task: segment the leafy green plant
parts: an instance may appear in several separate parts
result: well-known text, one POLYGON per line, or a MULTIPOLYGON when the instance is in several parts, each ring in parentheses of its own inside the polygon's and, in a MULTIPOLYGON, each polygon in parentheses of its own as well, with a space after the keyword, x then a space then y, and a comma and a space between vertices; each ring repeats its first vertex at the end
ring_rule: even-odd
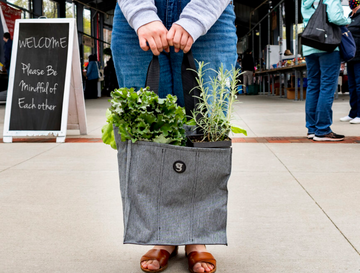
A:
POLYGON ((221 66, 218 71, 213 70, 216 75, 207 82, 204 82, 205 66, 208 65, 203 62, 198 62, 198 66, 197 77, 198 88, 201 94, 197 97, 199 101, 196 107, 192 113, 198 129, 204 133, 203 141, 213 142, 226 140, 229 136, 230 130, 234 133, 242 133, 247 135, 246 130, 231 125, 231 121, 233 109, 233 105, 236 99, 238 83, 237 77, 241 71, 233 67, 232 71, 227 71, 221 66))
POLYGON ((164 99, 159 98, 156 94, 147 88, 136 91, 132 88, 120 88, 111 93, 110 107, 107 111, 107 123, 102 129, 102 139, 104 143, 111 145, 112 148, 116 149, 116 145, 114 137, 113 124, 117 127, 121 136, 121 141, 131 140, 133 143, 139 140, 185 146, 186 140, 185 131, 183 127, 186 121, 185 109, 176 104, 177 98, 176 96, 169 95, 164 99))

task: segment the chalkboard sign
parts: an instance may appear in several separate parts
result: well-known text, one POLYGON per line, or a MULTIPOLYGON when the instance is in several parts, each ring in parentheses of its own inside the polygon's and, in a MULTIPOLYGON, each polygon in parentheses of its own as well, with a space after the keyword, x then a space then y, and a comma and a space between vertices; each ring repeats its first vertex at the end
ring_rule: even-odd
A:
MULTIPOLYGON (((49 135, 60 136, 64 137, 66 133, 69 101, 70 85, 74 51, 74 39, 78 39, 74 31, 75 25, 75 19, 29 19, 27 20, 17 20, 16 22, 12 54, 11 66, 4 131, 4 143, 7 136, 26 136, 49 135)), ((80 67, 80 60, 76 60, 75 64, 80 67)))

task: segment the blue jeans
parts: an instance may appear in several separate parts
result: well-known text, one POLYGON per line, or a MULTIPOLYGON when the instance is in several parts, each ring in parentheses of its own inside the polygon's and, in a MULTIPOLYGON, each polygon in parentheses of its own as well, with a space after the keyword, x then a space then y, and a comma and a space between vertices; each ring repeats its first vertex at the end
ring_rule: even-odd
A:
MULTIPOLYGON (((150 50, 146 52, 140 48, 137 34, 129 25, 117 4, 116 6, 113 27, 111 48, 119 85, 121 87, 132 87, 139 89, 145 86, 146 77, 148 66, 152 58, 152 53, 150 50)), ((195 60, 202 61, 209 64, 205 68, 217 69, 223 64, 225 69, 230 70, 234 67, 237 59, 237 40, 235 24, 234 6, 230 3, 223 13, 217 21, 205 35, 200 37, 192 46, 192 50, 195 60)), ((169 53, 162 52, 159 57, 160 67, 160 76, 159 95, 162 99, 168 94, 177 95, 179 106, 184 106, 181 72, 181 66, 183 55, 182 51, 175 53, 172 46, 169 53)), ((156 0, 155 3, 158 11, 158 15, 167 29, 170 29, 173 23, 177 21, 183 9, 191 0, 156 0)), ((204 79, 207 80, 215 75, 214 71, 207 70, 204 79)))
POLYGON ((360 62, 350 62, 347 64, 348 78, 348 83, 350 98, 350 105, 351 109, 349 113, 349 117, 354 118, 359 117, 360 119, 360 62))
POLYGON ((318 136, 326 135, 332 131, 330 127, 332 124, 332 106, 337 85, 340 68, 340 54, 338 50, 330 53, 314 53, 306 57, 307 71, 308 84, 306 96, 306 103, 305 107, 306 111, 306 125, 309 134, 315 134, 318 136))

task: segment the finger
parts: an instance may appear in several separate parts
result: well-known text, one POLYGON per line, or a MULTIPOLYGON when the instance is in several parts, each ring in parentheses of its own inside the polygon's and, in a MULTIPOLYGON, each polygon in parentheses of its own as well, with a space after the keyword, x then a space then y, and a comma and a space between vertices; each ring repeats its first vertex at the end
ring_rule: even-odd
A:
POLYGON ((182 35, 181 31, 176 31, 174 36, 173 41, 174 47, 179 48, 180 48, 180 44, 182 36, 182 35))
POLYGON ((193 40, 191 36, 189 36, 189 37, 186 44, 185 48, 183 49, 184 53, 185 53, 189 52, 192 46, 193 42, 193 40))
POLYGON ((175 48, 175 52, 179 52, 180 48, 180 44, 182 36, 182 35, 181 31, 176 31, 175 34, 173 41, 174 46, 175 48))
POLYGON ((167 34, 167 39, 169 46, 173 46, 174 45, 173 42, 174 37, 175 33, 175 31, 174 27, 171 27, 171 28, 167 34))
POLYGON ((159 52, 162 52, 163 50, 163 46, 162 41, 160 36, 156 36, 154 39, 156 44, 156 46, 159 52))
POLYGON ((157 56, 161 54, 160 53, 158 50, 156 43, 152 37, 148 39, 148 43, 153 54, 157 56))
POLYGON ((169 52, 169 46, 166 35, 161 35, 160 39, 161 37, 161 40, 163 49, 167 52, 169 52))
POLYGON ((149 45, 148 47, 147 42, 145 38, 139 38, 139 43, 142 50, 147 51, 149 50, 149 45))
POLYGON ((184 50, 185 46, 186 47, 189 35, 187 35, 184 33, 183 33, 180 43, 180 49, 183 50, 184 50))

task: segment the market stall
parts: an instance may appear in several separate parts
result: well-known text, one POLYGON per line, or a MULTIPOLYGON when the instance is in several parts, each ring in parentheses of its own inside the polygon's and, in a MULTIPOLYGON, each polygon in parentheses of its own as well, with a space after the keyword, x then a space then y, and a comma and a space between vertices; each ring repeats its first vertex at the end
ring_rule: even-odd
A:
POLYGON ((256 81, 260 86, 261 93, 271 95, 277 95, 276 88, 279 90, 278 95, 281 97, 286 97, 290 99, 299 100, 304 100, 306 93, 304 93, 304 74, 306 74, 306 64, 303 59, 300 59, 298 65, 292 64, 281 67, 259 71, 255 72, 256 81))

